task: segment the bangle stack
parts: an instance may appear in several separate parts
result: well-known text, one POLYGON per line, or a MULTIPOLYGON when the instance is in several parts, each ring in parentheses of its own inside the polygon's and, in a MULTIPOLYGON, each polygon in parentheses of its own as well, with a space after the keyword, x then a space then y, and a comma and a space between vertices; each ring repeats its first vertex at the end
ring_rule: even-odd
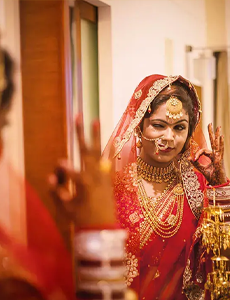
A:
POLYGON ((230 185, 224 185, 226 186, 213 187, 207 190, 207 196, 209 200, 209 206, 203 210, 205 211, 202 227, 202 242, 208 253, 211 252, 213 256, 211 257, 212 267, 212 271, 207 274, 207 280, 205 284, 205 289, 209 291, 212 299, 230 299, 230 278, 229 265, 230 233, 230 224, 229 220, 230 204, 230 185))
POLYGON ((124 300, 126 291, 125 276, 126 268, 124 264, 125 251, 125 247, 127 236, 127 231, 118 229, 120 230, 90 230, 77 232, 74 239, 75 253, 77 287, 77 295, 78 299, 87 299, 124 300))
POLYGON ((225 223, 230 223, 230 185, 224 185, 226 186, 221 186, 217 187, 214 189, 208 188, 207 191, 207 197, 209 200, 209 207, 212 208, 214 207, 212 206, 217 206, 222 210, 224 215, 224 219, 225 223), (214 196, 215 193, 215 198, 214 196))

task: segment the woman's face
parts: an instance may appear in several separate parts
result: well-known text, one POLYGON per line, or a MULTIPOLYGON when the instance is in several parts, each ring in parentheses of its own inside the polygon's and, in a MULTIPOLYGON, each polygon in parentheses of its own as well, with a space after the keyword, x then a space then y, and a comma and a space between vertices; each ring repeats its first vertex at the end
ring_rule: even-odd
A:
POLYGON ((159 150, 158 156, 156 153, 156 147, 154 142, 147 141, 142 136, 142 146, 140 155, 144 161, 151 165, 164 167, 168 165, 182 150, 184 146, 188 136, 189 122, 189 118, 188 114, 184 109, 182 110, 183 116, 179 119, 174 120, 166 116, 166 103, 162 103, 157 109, 149 118, 145 118, 143 124, 143 136, 149 139, 153 139, 164 136, 163 137, 160 142, 160 146, 165 146, 168 142, 168 148, 165 150, 159 150))

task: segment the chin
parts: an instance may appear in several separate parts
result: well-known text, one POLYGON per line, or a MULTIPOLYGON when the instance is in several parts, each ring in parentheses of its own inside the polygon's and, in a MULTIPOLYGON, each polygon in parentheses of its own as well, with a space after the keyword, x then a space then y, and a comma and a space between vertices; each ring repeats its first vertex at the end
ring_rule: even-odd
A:
POLYGON ((152 159, 157 162, 160 163, 169 163, 178 155, 174 153, 173 155, 169 155, 167 152, 167 154, 163 154, 159 153, 159 155, 154 154, 153 156, 152 154, 152 159))

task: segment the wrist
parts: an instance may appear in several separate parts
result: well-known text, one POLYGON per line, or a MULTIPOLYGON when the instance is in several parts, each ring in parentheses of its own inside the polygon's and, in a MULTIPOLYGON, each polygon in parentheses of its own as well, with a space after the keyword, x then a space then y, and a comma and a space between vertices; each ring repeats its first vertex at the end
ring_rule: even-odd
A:
POLYGON ((228 178, 226 176, 226 179, 224 183, 216 184, 213 185, 208 183, 206 187, 208 188, 206 189, 211 189, 216 188, 214 189, 224 187, 229 185, 230 182, 228 178))

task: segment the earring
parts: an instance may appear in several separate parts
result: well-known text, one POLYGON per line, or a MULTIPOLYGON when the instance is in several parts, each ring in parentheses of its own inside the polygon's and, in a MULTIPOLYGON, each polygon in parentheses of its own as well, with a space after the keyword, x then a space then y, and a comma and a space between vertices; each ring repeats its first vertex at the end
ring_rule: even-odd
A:
POLYGON ((140 137, 136 144, 137 148, 141 149, 142 147, 142 142, 140 137))

